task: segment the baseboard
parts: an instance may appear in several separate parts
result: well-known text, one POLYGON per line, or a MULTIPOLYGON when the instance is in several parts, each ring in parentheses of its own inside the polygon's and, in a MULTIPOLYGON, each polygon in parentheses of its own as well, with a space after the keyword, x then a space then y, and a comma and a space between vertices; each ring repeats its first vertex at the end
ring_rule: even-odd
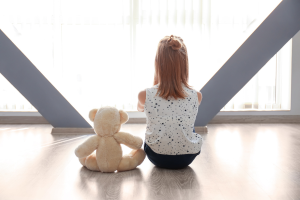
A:
POLYGON ((300 123, 300 115, 238 115, 234 116, 230 115, 216 115, 209 123, 209 124, 213 124, 232 123, 300 123))
MULTIPOLYGON (((234 123, 300 123, 300 115, 238 115, 234 116, 230 115, 217 115, 208 123, 211 124, 234 123)), ((49 122, 42 116, 0 116, 0 124, 49 124, 49 122)), ((130 118, 128 122, 125 124, 145 124, 146 122, 146 118, 130 118)), ((207 127, 200 127, 197 132, 207 132, 207 127)), ((90 131, 87 132, 90 133, 90 131)))
POLYGON ((129 120, 125 123, 128 124, 146 124, 146 118, 129 118, 129 120))
POLYGON ((95 134, 94 129, 92 128, 52 128, 51 134, 55 135, 64 134, 64 135, 69 134, 95 134))
POLYGON ((0 116, 0 124, 49 124, 49 122, 42 116, 0 116))
POLYGON ((207 126, 195 126, 195 132, 198 133, 207 133, 208 131, 208 130, 207 126))
MULTIPOLYGON (((49 124, 49 122, 42 116, 0 116, 0 124, 49 124)), ((145 124, 146 122, 146 118, 130 118, 127 122, 127 124, 145 124)))

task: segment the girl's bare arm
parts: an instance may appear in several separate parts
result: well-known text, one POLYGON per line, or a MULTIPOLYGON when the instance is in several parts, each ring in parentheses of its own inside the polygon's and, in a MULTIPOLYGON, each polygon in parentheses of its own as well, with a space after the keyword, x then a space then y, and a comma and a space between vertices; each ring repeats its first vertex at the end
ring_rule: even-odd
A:
POLYGON ((197 92, 198 98, 198 104, 199 106, 202 100, 202 93, 201 92, 197 92))
POLYGON ((138 101, 137 110, 141 112, 142 112, 144 111, 144 107, 146 98, 146 90, 142 90, 144 91, 139 92, 138 97, 138 101))

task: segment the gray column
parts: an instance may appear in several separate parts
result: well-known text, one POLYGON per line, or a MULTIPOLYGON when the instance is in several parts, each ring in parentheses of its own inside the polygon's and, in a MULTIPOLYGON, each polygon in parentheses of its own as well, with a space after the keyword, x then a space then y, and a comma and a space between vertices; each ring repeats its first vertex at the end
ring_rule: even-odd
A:
POLYGON ((240 47, 210 80, 200 91, 203 95, 203 101, 199 107, 198 114, 196 119, 195 126, 206 126, 209 122, 245 85, 276 53, 300 30, 300 0, 283 0, 274 10, 253 33, 240 47))
POLYGON ((0 73, 23 95, 39 112, 53 127, 72 127, 91 128, 90 124, 85 120, 43 75, 29 60, 10 40, 0 29, 0 73))

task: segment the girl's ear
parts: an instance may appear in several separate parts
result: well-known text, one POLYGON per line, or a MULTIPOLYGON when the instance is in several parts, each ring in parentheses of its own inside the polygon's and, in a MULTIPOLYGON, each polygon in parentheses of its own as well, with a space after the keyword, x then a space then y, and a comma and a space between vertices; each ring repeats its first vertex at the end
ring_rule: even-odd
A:
POLYGON ((99 109, 92 109, 89 113, 89 118, 93 123, 94 121, 94 119, 96 114, 98 110, 99 109))
POLYGON ((129 118, 128 114, 124 111, 123 110, 119 110, 120 118, 120 123, 123 124, 127 122, 129 118))

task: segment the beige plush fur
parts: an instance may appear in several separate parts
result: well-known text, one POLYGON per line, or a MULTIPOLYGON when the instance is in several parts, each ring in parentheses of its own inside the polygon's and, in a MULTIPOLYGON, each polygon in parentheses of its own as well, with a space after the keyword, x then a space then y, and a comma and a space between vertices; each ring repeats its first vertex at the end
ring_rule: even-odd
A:
POLYGON ((122 124, 126 123, 128 120, 128 116, 126 112, 117 109, 113 107, 104 107, 99 109, 94 109, 90 111, 89 116, 90 120, 94 122, 94 127, 96 135, 90 137, 82 144, 76 148, 75 153, 79 160, 81 164, 91 170, 104 172, 125 171, 134 169, 144 161, 146 155, 144 151, 141 147, 143 143, 142 139, 125 132, 119 132, 122 124), (123 156, 122 155, 121 143, 133 149, 130 154, 123 156))

